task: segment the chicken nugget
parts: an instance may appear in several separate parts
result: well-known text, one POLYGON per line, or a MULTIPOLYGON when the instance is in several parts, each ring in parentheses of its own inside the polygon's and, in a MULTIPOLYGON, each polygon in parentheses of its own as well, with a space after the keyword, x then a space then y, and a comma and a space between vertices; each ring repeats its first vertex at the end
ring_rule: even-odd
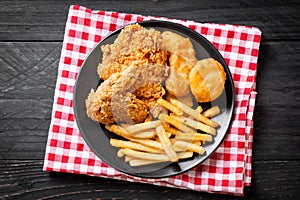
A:
POLYGON ((212 58, 207 58, 209 59, 204 59, 197 62, 193 69, 190 72, 189 77, 189 81, 191 90, 198 102, 208 102, 214 100, 220 96, 224 88, 224 86, 226 78, 226 74, 222 65, 216 60, 212 58))

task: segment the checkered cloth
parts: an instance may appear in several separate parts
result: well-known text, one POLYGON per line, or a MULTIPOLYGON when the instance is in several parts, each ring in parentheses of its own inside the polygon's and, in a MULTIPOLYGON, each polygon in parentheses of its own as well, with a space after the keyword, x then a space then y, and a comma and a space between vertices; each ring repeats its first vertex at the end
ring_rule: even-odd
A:
POLYGON ((170 19, 166 18, 88 9, 77 4, 70 7, 67 21, 59 66, 54 98, 52 117, 46 149, 43 170, 90 175, 136 182, 140 182, 171 187, 216 193, 224 193, 242 196, 244 192, 244 186, 251 186, 251 173, 253 130, 253 112, 255 104, 255 96, 257 63, 261 34, 260 30, 254 27, 224 24, 200 23, 194 21, 170 19), (78 72, 86 56, 101 39, 113 31, 127 24, 152 19, 170 21, 184 25, 198 32, 208 39, 220 52, 228 65, 233 77, 236 94, 236 98, 233 122, 229 132, 223 142, 212 156, 203 163, 192 169, 182 174, 166 178, 156 179, 140 178, 124 174, 107 165, 94 154, 85 143, 78 129, 73 112, 73 94, 75 82, 78 72))

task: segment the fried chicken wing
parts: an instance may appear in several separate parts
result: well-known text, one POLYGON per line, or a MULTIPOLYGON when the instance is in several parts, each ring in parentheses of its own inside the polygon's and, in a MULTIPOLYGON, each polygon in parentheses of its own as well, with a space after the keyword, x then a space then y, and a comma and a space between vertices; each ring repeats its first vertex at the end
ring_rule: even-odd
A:
POLYGON ((125 71, 124 70, 131 65, 139 65, 144 64, 155 63, 159 64, 166 65, 168 60, 168 51, 164 50, 156 50, 151 51, 144 49, 139 49, 132 51, 130 54, 121 56, 116 60, 106 65, 104 65, 101 63, 98 65, 97 72, 100 78, 104 80, 108 79, 113 73, 125 71))
POLYGON ((120 73, 115 73, 106 80, 97 88, 96 92, 91 91, 86 101, 87 115, 94 120, 104 124, 109 124, 117 122, 125 122, 130 124, 135 123, 143 122, 149 113, 149 110, 153 102, 162 97, 165 93, 164 89, 160 85, 168 75, 168 66, 156 64, 143 64, 138 66, 131 65, 127 69, 120 73), (145 92, 146 89, 149 92, 145 92))
POLYGON ((102 62, 98 66, 97 71, 100 77, 105 80, 112 74, 116 72, 121 72, 123 71, 134 62, 137 61, 144 63, 151 63, 166 64, 167 56, 167 51, 163 51, 163 40, 160 32, 154 29, 147 29, 137 24, 126 26, 120 33, 116 39, 113 44, 107 44, 100 47, 103 53, 102 62))
POLYGON ((189 78, 189 73, 193 66, 189 63, 183 58, 177 54, 174 54, 172 52, 169 58, 170 71, 169 76, 166 80, 165 85, 166 83, 166 88, 169 93, 175 96, 180 97, 188 95, 190 93, 189 78))
POLYGON ((189 38, 186 38, 176 33, 170 31, 166 31, 162 33, 162 35, 164 43, 164 48, 168 51, 174 54, 180 55, 182 57, 188 62, 192 64, 192 65, 196 63, 197 60, 195 56, 197 54, 196 53, 191 42, 189 38))

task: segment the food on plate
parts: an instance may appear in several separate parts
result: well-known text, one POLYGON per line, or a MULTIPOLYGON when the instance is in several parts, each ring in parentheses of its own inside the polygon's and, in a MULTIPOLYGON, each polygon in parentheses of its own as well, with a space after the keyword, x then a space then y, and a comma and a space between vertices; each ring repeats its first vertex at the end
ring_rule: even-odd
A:
POLYGON ((188 78, 187 80, 184 76, 173 69, 171 67, 169 75, 165 82, 165 85, 166 89, 171 95, 179 97, 188 95, 190 92, 190 88, 188 78))
POLYGON ((172 53, 179 55, 185 59, 188 62, 192 64, 195 64, 197 60, 195 55, 196 55, 193 45, 190 40, 189 38, 186 38, 176 33, 170 31, 166 31, 162 33, 162 37, 164 42, 165 49, 172 53))
POLYGON ((216 106, 204 110, 199 103, 212 101, 220 95, 224 88, 226 77, 223 67, 220 63, 212 58, 197 60, 195 50, 190 40, 174 32, 168 31, 163 32, 153 29, 147 29, 138 24, 125 26, 112 44, 107 44, 102 46, 103 57, 97 68, 97 72, 102 81, 96 90, 92 88, 86 100, 86 114, 91 119, 105 125, 105 128, 120 138, 110 138, 110 144, 119 149, 117 156, 124 159, 131 166, 140 166, 164 162, 177 162, 182 159, 189 159, 196 153, 203 155, 205 151, 204 143, 213 141, 213 137, 217 134, 218 123, 210 119, 221 112, 220 108, 216 106))
POLYGON ((210 118, 215 116, 219 114, 221 111, 219 107, 218 106, 214 106, 208 109, 204 112, 203 111, 203 116, 206 117, 210 118))
POLYGON ((100 85, 95 92, 92 89, 86 101, 87 115, 94 120, 104 124, 109 124, 117 122, 134 123, 139 123, 144 121, 149 112, 149 107, 156 102, 156 100, 164 95, 165 91, 161 85, 168 73, 168 67, 157 64, 144 64, 146 65, 134 66, 130 66, 124 72, 114 74, 100 85), (139 90, 143 90, 146 86, 148 93, 142 92, 139 90))
POLYGON ((139 49, 133 51, 128 54, 123 55, 119 57, 114 61, 105 65, 101 63, 98 65, 98 69, 97 70, 98 74, 101 79, 106 80, 113 74, 117 72, 121 72, 128 68, 131 64, 137 66, 143 64, 155 63, 163 65, 167 65, 167 60, 168 52, 165 50, 154 50, 154 51, 146 49, 139 49))
POLYGON ((165 96, 165 99, 169 101, 172 99, 178 100, 179 101, 190 107, 193 107, 194 103, 194 98, 192 94, 191 93, 190 91, 187 95, 183 96, 179 96, 171 95, 168 91, 165 96))
POLYGON ((193 67, 192 64, 188 63, 184 58, 177 54, 171 53, 169 57, 170 72, 168 78, 167 78, 165 83, 167 91, 172 95, 179 97, 185 96, 190 94, 189 75, 190 72, 193 67))
POLYGON ((191 90, 198 102, 208 102, 214 100, 221 95, 222 91, 224 90, 224 86, 226 78, 226 74, 223 67, 219 62, 212 58, 208 58, 199 61, 195 64, 189 75, 189 81, 191 90))
POLYGON ((102 62, 98 66, 98 73, 100 77, 104 80, 110 77, 113 73, 120 72, 124 70, 134 62, 144 63, 151 63, 166 64, 167 54, 163 47, 163 40, 162 36, 160 32, 154 29, 147 29, 138 24, 134 24, 125 27, 121 32, 116 39, 113 44, 107 44, 100 47, 103 53, 102 62))
POLYGON ((193 64, 189 63, 188 60, 185 59, 181 56, 177 54, 170 54, 169 59, 170 68, 175 70, 175 71, 179 73, 186 79, 188 79, 189 75, 190 72, 193 67, 193 64))
POLYGON ((180 109, 177 107, 173 105, 167 101, 161 98, 162 99, 158 99, 157 102, 158 104, 162 106, 168 110, 169 110, 177 115, 181 116, 183 114, 181 109, 180 109))

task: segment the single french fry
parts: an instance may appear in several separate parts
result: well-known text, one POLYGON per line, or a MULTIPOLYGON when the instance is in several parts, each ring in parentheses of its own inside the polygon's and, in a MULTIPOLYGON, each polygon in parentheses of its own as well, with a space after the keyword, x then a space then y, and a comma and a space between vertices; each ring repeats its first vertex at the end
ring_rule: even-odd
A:
POLYGON ((201 145, 203 141, 197 140, 193 140, 192 143, 198 146, 200 146, 201 145))
POLYGON ((177 115, 179 115, 179 116, 183 114, 181 109, 173 105, 169 102, 161 98, 157 100, 157 103, 163 107, 169 110, 177 115))
MULTIPOLYGON (((152 164, 157 163, 163 162, 167 162, 171 160, 163 161, 152 160, 138 159, 133 158, 135 157, 131 157, 129 158, 128 158, 130 166, 140 166, 152 164)), ((178 158, 181 159, 191 158, 193 156, 193 152, 191 151, 187 151, 185 152, 181 152, 177 153, 178 158)))
POLYGON ((150 160, 134 159, 134 158, 131 160, 129 160, 129 165, 133 167, 140 166, 148 165, 157 163, 166 162, 168 161, 160 161, 154 160, 150 160))
POLYGON ((129 141, 120 140, 111 138, 110 140, 110 144, 115 147, 122 148, 128 148, 141 151, 152 153, 162 153, 162 151, 157 149, 151 148, 135 142, 129 141))
POLYGON ((192 119, 186 117, 182 117, 174 116, 174 118, 190 127, 197 129, 210 134, 212 135, 216 135, 216 129, 212 127, 198 121, 196 121, 192 119))
POLYGON ((154 148, 159 150, 163 150, 162 144, 160 142, 153 140, 148 139, 144 139, 130 138, 130 140, 143 145, 146 146, 151 147, 149 148, 154 148))
POLYGON ((144 138, 142 139, 147 138, 147 139, 149 138, 153 138, 155 135, 156 134, 155 129, 152 128, 152 129, 143 130, 138 132, 132 133, 132 134, 127 132, 126 129, 127 128, 133 125, 127 124, 120 124, 120 126, 125 132, 126 130, 127 135, 129 135, 131 137, 140 138, 144 138))
POLYGON ((138 132, 132 134, 132 137, 145 139, 154 138, 154 137, 156 133, 154 129, 148 129, 150 130, 146 130, 138 132))
POLYGON ((120 158, 124 156, 123 149, 119 149, 117 153, 117 156, 120 158))
POLYGON ((170 100, 171 104, 172 104, 182 109, 183 112, 200 121, 210 126, 214 127, 218 127, 220 125, 216 122, 215 122, 212 120, 205 117, 200 113, 197 111, 186 105, 181 102, 174 99, 172 99, 170 100))
POLYGON ((124 159, 125 162, 128 162, 132 160, 137 159, 131 156, 128 156, 126 155, 124 159))
POLYGON ((183 159, 190 158, 193 156, 193 151, 186 151, 182 152, 178 152, 177 155, 179 159, 183 159))
POLYGON ((201 146, 199 146, 189 142, 178 140, 179 141, 175 141, 173 145, 175 147, 173 148, 181 149, 183 151, 187 151, 187 150, 195 152, 201 155, 203 155, 205 151, 205 148, 201 146))
POLYGON ((207 134, 193 133, 180 133, 175 136, 175 138, 178 140, 188 140, 192 141, 196 140, 205 141, 211 142, 212 140, 212 136, 207 134))
POLYGON ((202 106, 199 105, 195 110, 200 113, 204 112, 203 111, 203 110, 202 106))
POLYGON ((142 152, 134 150, 127 148, 126 147, 123 151, 124 154, 130 156, 141 159, 149 160, 162 161, 169 161, 169 157, 165 154, 160 154, 150 153, 142 152))
POLYGON ((153 128, 155 128, 161 124, 161 121, 159 120, 154 120, 156 121, 145 122, 132 125, 130 125, 124 128, 129 134, 131 134, 145 130, 153 128))
POLYGON ((202 113, 203 116, 209 118, 213 117, 217 115, 221 112, 219 107, 218 106, 214 106, 208 109, 202 113))
POLYGON ((166 133, 162 125, 161 125, 156 128, 156 129, 158 137, 160 141, 161 142, 165 152, 169 158, 170 158, 171 162, 177 162, 178 160, 177 154, 176 153, 173 149, 170 141, 169 138, 166 133))
POLYGON ((165 127, 166 132, 171 133, 171 135, 176 135, 181 131, 177 129, 170 126, 169 127, 165 127))
POLYGON ((175 120, 174 116, 170 116, 165 114, 160 114, 158 118, 161 120, 166 122, 170 124, 180 130, 184 132, 195 132, 194 130, 188 127, 176 119, 175 120))
POLYGON ((126 132, 126 130, 120 126, 113 124, 111 125, 106 125, 105 128, 110 131, 116 134, 117 135, 127 139, 130 139, 130 135, 126 132))

